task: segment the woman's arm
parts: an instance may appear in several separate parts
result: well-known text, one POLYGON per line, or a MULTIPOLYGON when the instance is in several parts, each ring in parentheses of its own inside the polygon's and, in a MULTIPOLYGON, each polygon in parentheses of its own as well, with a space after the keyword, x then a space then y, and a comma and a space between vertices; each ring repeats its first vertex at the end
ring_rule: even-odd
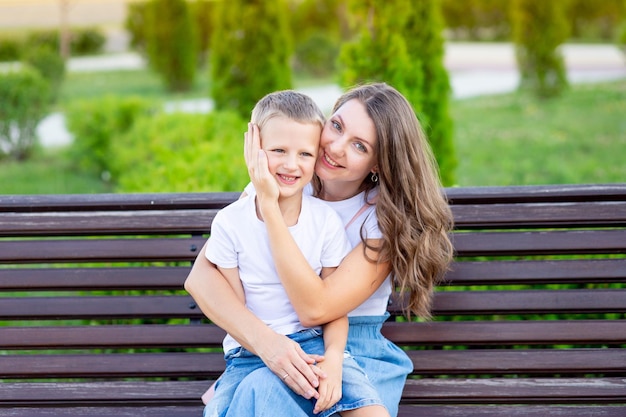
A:
POLYGON ((316 375, 319 369, 311 365, 321 358, 308 356, 298 344, 285 336, 276 333, 247 309, 215 266, 206 259, 205 255, 206 243, 197 257, 184 285, 186 289, 196 302, 204 314, 217 325, 226 331, 243 346, 258 355, 275 374, 281 377, 286 374, 291 375, 285 382, 294 392, 307 398, 319 397, 315 388, 319 385, 319 377, 324 377, 323 373, 316 375))
MULTIPOLYGON (((277 207, 271 204, 263 205, 262 212, 268 233, 273 256, 278 273, 289 297, 303 325, 312 326, 329 322, 347 314, 368 299, 380 286, 385 280, 390 271, 389 262, 373 262, 366 258, 362 242, 346 256, 337 269, 324 280, 320 280, 308 264, 292 237, 277 207)), ((377 253, 368 249, 366 253, 370 259, 377 259, 377 253)))

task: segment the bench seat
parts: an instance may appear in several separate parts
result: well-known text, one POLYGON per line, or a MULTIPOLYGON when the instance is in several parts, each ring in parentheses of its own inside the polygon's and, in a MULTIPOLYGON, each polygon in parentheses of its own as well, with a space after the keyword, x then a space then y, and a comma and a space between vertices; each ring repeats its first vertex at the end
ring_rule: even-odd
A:
MULTIPOLYGON (((238 198, 238 193, 128 194, 4 196, 0 197, 0 416, 124 416, 189 417, 202 415, 201 394, 224 369, 221 345, 225 332, 209 322, 182 287, 190 266, 209 234, 211 222, 218 210, 238 198)), ((406 350, 415 367, 404 389, 399 416, 551 417, 626 416, 626 198, 626 184, 560 186, 446 188, 456 222, 452 237, 456 252, 455 261, 435 295, 432 322, 408 321, 401 314, 401 294, 388 306, 391 317, 382 328, 385 335, 406 350)))

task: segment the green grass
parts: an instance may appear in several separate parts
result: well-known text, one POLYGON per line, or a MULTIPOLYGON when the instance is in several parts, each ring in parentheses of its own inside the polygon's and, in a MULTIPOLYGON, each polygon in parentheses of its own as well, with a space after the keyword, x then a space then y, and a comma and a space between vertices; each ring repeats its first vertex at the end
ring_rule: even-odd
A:
POLYGON ((542 101, 523 93, 490 96, 452 102, 451 109, 455 123, 455 136, 459 165, 457 172, 457 183, 461 186, 488 185, 512 185, 626 182, 626 79, 618 82, 576 85, 560 98, 542 101))
MULTIPOLYGON (((576 85, 559 99, 539 100, 527 94, 515 93, 452 101, 451 110, 455 125, 455 138, 459 164, 456 175, 458 186, 600 183, 626 182, 626 86, 626 80, 608 83, 576 85)), ((0 194, 71 193, 92 193, 111 192, 110 187, 98 178, 88 177, 72 170, 61 150, 47 149, 37 153, 30 161, 23 164, 0 159, 0 194)), ((194 90, 181 96, 166 93, 155 75, 147 71, 116 71, 97 73, 70 73, 64 85, 59 108, 75 99, 92 98, 106 94, 136 94, 161 100, 204 96, 208 88, 206 81, 200 81, 194 90)), ((305 85, 311 81, 301 80, 305 85)))
POLYGON ((110 186, 98 178, 82 175, 72 170, 62 151, 62 150, 48 150, 46 153, 36 152, 32 159, 25 162, 20 162, 5 160, 0 160, 0 194, 79 194, 112 192, 110 186))

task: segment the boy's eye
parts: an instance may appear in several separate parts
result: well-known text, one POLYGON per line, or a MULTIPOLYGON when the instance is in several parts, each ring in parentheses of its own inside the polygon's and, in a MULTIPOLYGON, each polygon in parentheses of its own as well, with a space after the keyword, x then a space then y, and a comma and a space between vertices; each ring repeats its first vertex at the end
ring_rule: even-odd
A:
POLYGON ((312 153, 306 152, 302 152, 302 154, 301 155, 305 157, 312 157, 313 155, 312 153))

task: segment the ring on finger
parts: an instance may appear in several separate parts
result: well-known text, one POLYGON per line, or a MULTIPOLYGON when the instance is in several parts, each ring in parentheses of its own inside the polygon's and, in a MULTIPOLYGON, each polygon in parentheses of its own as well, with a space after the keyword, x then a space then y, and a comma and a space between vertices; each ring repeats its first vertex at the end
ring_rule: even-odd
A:
POLYGON ((283 376, 282 375, 282 380, 286 380, 286 378, 290 376, 289 375, 288 373, 286 374, 283 376))

